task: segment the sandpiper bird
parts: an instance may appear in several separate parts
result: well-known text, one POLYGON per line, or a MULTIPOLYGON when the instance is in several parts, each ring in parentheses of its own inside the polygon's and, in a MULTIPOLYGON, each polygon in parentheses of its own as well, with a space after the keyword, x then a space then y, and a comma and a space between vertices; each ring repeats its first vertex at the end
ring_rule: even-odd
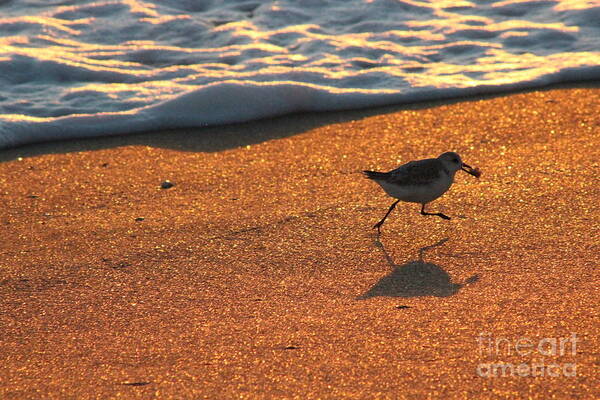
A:
POLYGON ((422 204, 421 215, 435 215, 447 220, 451 218, 441 213, 430 213, 425 211, 425 205, 441 196, 450 188, 454 180, 455 173, 460 169, 478 178, 482 174, 479 170, 464 163, 456 152, 446 152, 435 158, 409 162, 389 172, 363 171, 367 178, 373 180, 381 186, 388 195, 397 199, 391 206, 385 216, 372 228, 377 228, 379 235, 381 227, 388 216, 393 210, 399 201, 418 203, 422 204))

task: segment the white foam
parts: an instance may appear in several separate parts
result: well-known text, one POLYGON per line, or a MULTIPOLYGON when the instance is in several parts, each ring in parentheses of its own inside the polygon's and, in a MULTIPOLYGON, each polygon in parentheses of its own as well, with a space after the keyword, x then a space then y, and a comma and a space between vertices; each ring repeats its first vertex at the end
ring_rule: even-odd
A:
POLYGON ((557 82, 598 79, 600 75, 600 4, 584 0, 538 1, 511 0, 483 5, 466 1, 362 0, 331 1, 289 0, 272 3, 227 0, 219 2, 163 1, 74 1, 45 6, 24 2, 10 2, 0 7, 0 43, 5 49, 0 55, 0 148, 47 140, 122 134, 166 128, 202 126, 238 122, 295 112, 337 110, 495 92, 546 85, 557 82))

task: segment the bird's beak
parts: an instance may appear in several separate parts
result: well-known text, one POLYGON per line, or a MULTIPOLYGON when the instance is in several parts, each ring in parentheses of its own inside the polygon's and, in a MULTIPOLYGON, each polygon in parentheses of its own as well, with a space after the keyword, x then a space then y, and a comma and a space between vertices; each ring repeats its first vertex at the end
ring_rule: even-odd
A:
POLYGON ((480 177, 481 173, 478 168, 474 168, 468 165, 469 164, 462 163, 461 169, 469 174, 470 174, 478 178, 480 177))

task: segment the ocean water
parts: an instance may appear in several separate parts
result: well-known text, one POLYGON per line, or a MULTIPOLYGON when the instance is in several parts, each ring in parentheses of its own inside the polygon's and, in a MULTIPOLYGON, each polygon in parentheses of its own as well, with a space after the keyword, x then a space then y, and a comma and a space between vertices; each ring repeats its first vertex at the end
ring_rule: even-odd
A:
POLYGON ((600 0, 506 0, 502 1, 428 0, 289 0, 267 1, 224 0, 76 0, 0 0, 0 148, 48 140, 122 134, 166 128, 205 126, 245 121, 293 112, 338 110, 531 88, 559 82, 600 79, 600 0))

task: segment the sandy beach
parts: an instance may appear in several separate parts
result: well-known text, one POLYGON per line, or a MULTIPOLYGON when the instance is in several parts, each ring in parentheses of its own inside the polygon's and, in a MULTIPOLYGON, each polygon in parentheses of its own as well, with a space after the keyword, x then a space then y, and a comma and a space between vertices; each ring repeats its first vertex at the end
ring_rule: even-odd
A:
POLYGON ((482 98, 333 113, 295 115, 236 125, 33 145, 0 152, 0 399, 101 398, 213 399, 222 398, 600 398, 600 271, 600 182, 600 85, 585 84, 482 98), (460 172, 452 189, 428 208, 452 216, 450 221, 419 215, 418 204, 400 204, 386 222, 379 241, 372 227, 394 201, 360 173, 363 169, 389 170, 409 160, 434 157, 445 151, 458 151, 466 162, 483 170, 479 180, 460 172), (167 190, 160 187, 166 179, 175 185, 167 190))

